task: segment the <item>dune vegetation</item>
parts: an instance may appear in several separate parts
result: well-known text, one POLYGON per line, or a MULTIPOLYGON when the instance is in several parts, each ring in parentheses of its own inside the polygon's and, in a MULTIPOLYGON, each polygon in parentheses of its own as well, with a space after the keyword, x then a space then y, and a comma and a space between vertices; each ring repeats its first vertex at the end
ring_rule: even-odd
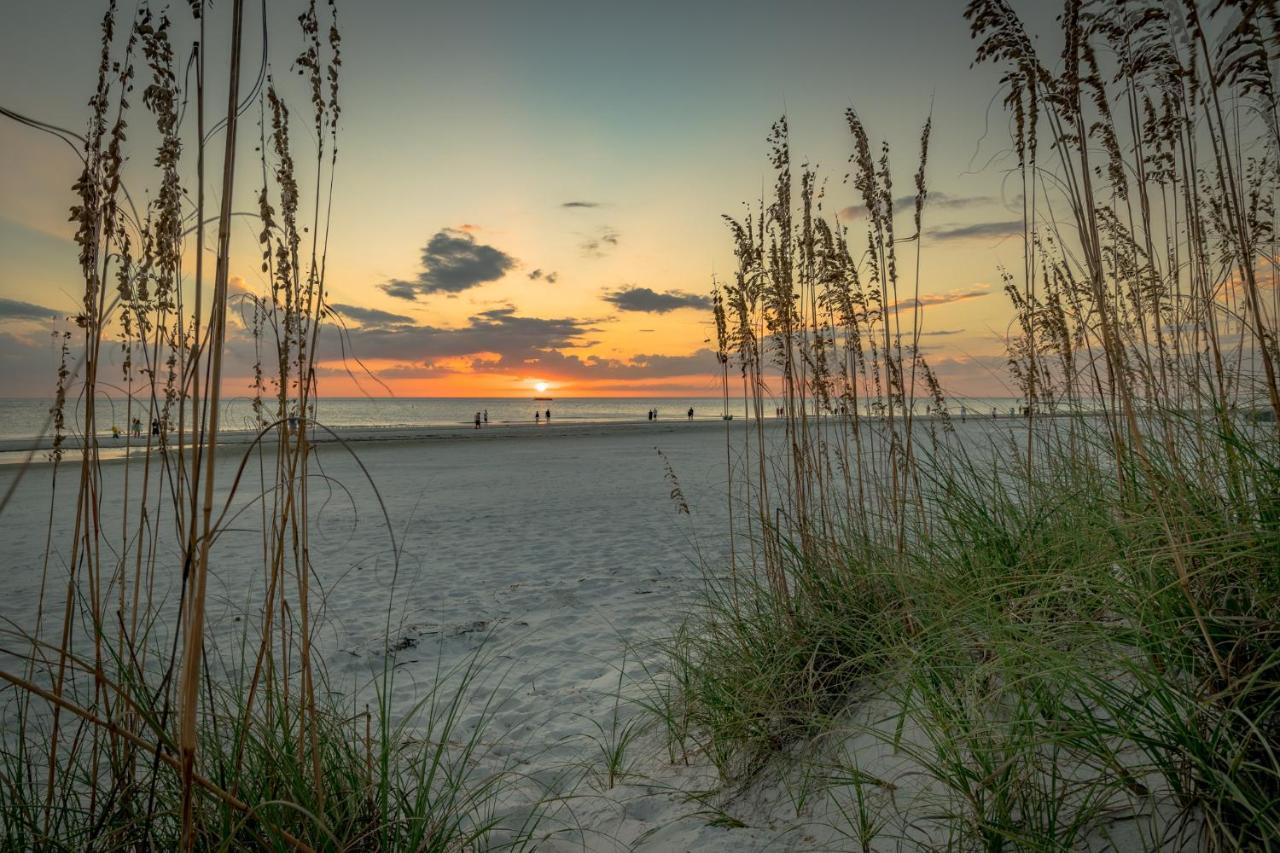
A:
MULTIPOLYGON (((420 693, 411 713, 392 715, 388 701, 396 681, 389 654, 368 692, 377 697, 375 708, 327 688, 325 663, 313 650, 323 593, 314 587, 310 542, 315 474, 305 417, 317 392, 315 360, 319 330, 333 315, 326 301, 326 255, 340 112, 341 38, 335 4, 301 3, 290 68, 307 111, 294 115, 271 72, 264 24, 262 57, 245 56, 245 0, 232 0, 227 38, 206 36, 202 2, 172 13, 193 19, 200 36, 190 57, 179 56, 169 14, 142 4, 130 17, 110 2, 101 24, 101 53, 86 131, 78 134, 7 110, 6 115, 72 145, 83 164, 72 212, 84 290, 75 330, 61 333, 63 363, 49 425, 54 437, 50 468, 25 468, 24 476, 53 476, 58 507, 67 488, 74 490, 74 530, 57 543, 52 504, 39 603, 30 624, 4 625, 3 748, 0 752, 0 845, 6 849, 315 849, 452 850, 486 845, 495 824, 493 801, 503 773, 473 774, 482 726, 458 732, 462 698, 474 686, 475 668, 442 674, 434 688, 420 693), (239 636, 208 641, 210 551, 228 529, 257 525, 262 593, 253 618, 242 620, 239 636), (231 292, 228 266, 234 207, 238 142, 255 142, 261 183, 254 213, 268 295, 231 292), (260 431, 247 449, 219 447, 223 357, 232 316, 250 334, 257 357, 253 402, 260 431), (126 453, 109 481, 102 458, 102 391, 123 389, 126 453), (147 167, 130 166, 130 135, 147 121, 143 136, 156 144, 147 167), (236 453, 233 479, 216 465, 219 454, 236 453), (206 102, 207 88, 225 92, 225 103, 206 102), (62 447, 72 429, 81 452, 62 447)), ((388 524, 386 558, 399 566, 394 532, 388 524)), ((518 848, 522 832, 502 836, 518 848)))
POLYGON ((851 847, 1058 850, 1101 844, 1127 824, 1125 848, 1274 849, 1280 846, 1280 449, 1274 199, 1280 150, 1273 71, 1278 19, 1267 4, 1217 3, 1208 15, 1196 4, 1066 2, 1059 33, 1029 34, 1005 0, 972 0, 966 11, 979 61, 1000 65, 1025 229, 1023 267, 1000 271, 1017 320, 1008 337, 1008 366, 1026 406, 1016 417, 992 411, 986 439, 967 443, 920 346, 928 310, 918 298, 928 276, 928 121, 921 133, 913 210, 895 211, 890 159, 850 109, 851 177, 865 217, 841 223, 823 213, 820 177, 806 164, 795 173, 785 117, 769 136, 774 189, 759 211, 729 223, 740 267, 714 293, 726 395, 740 392, 756 428, 726 442, 735 533, 731 566, 708 564, 706 597, 692 620, 665 644, 672 686, 655 703, 678 756, 705 755, 730 789, 784 765, 807 797, 826 796, 851 847), (877 749, 895 754, 909 769, 889 779, 868 762, 877 749), (782 406, 786 440, 771 443, 762 424, 782 406))

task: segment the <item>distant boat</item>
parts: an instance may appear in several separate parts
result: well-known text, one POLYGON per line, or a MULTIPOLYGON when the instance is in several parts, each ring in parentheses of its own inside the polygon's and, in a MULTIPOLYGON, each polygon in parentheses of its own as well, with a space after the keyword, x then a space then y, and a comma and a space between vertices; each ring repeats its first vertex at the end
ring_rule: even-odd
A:
POLYGON ((553 401, 554 398, 550 397, 535 396, 533 401, 553 401))

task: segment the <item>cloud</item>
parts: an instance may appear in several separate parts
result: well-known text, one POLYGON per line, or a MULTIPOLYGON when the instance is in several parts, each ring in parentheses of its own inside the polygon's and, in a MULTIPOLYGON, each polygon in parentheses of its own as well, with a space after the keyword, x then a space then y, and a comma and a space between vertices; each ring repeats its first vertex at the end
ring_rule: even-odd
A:
POLYGON ((545 373, 561 379, 594 380, 612 379, 617 380, 633 380, 710 374, 719 367, 716 353, 704 348, 687 355, 640 354, 626 360, 552 352, 539 360, 533 373, 545 373))
POLYGON ((27 320, 46 321, 61 316, 65 313, 23 301, 5 298, 0 298, 0 321, 9 320, 27 320))
POLYGON ((1010 220, 997 222, 985 222, 930 231, 928 236, 933 239, 941 241, 980 238, 1005 238, 1015 236, 1021 236, 1024 232, 1024 226, 1022 220, 1010 220))
POLYGON ((460 229, 442 229, 432 236, 422 251, 422 272, 413 280, 394 279, 379 286, 383 291, 394 297, 411 300, 423 295, 438 293, 459 293, 483 283, 500 279, 515 266, 516 259, 496 248, 477 242, 472 234, 460 229))
POLYGON ((462 327, 408 326, 381 328, 375 327, 352 330, 348 337, 351 353, 362 359, 381 359, 416 363, 488 353, 509 364, 539 358, 549 350, 582 346, 584 336, 595 331, 591 322, 572 318, 535 318, 518 315, 514 307, 502 307, 484 311, 472 317, 462 327))
MULTIPOLYGON (((951 395, 996 397, 1016 396, 1009 370, 1007 355, 945 355, 928 359, 930 367, 938 378, 945 393, 951 395)), ((958 407, 958 402, 951 405, 954 412, 958 407)))
POLYGON ((375 309, 343 304, 334 304, 330 306, 342 317, 363 327, 381 327, 405 325, 414 323, 411 317, 375 309))
POLYGON ((658 292, 646 287, 628 287, 607 293, 601 298, 623 311, 657 313, 664 313, 683 308, 694 308, 707 309, 711 307, 711 301, 709 297, 677 290, 658 292))
POLYGON ((964 329, 953 329, 949 330, 931 330, 921 331, 921 336, 950 336, 962 334, 967 330, 964 329))
POLYGON ((610 250, 617 247, 620 236, 616 230, 606 225, 595 235, 587 238, 581 244, 582 253, 588 257, 602 257, 610 250))
MULTIPOLYGON (((929 191, 926 203, 928 207, 961 208, 991 203, 996 200, 990 196, 953 196, 944 192, 929 191)), ((908 196, 905 205, 914 206, 914 196, 908 196)))
MULTIPOLYGON (((961 209, 992 203, 996 200, 989 196, 955 196, 939 191, 930 191, 927 197, 925 207, 926 212, 938 209, 961 209)), ((840 209, 837 213, 841 219, 846 221, 866 216, 866 207, 860 203, 840 209)), ((904 195, 893 200, 895 213, 914 211, 915 195, 904 195)))
MULTIPOLYGON (((54 395, 60 358, 59 342, 41 334, 37 339, 29 339, 0 331, 0 361, 6 368, 0 376, 0 396, 32 396, 52 399, 54 395)), ((68 368, 74 367, 82 351, 74 337, 68 360, 68 368)), ((104 347, 107 359, 111 360, 117 349, 104 347)), ((79 380, 78 376, 70 379, 70 384, 75 385, 79 380)))
MULTIPOLYGON (((705 348, 688 355, 643 354, 625 360, 573 353, 590 342, 588 337, 598 331, 593 321, 571 318, 539 318, 522 316, 509 306, 486 310, 470 318, 464 326, 450 328, 419 326, 353 328, 346 337, 346 352, 366 361, 394 362, 374 370, 383 379, 431 378, 449 374, 488 372, 520 378, 553 376, 563 379, 596 380, 633 380, 709 374, 717 365, 716 355, 705 348)), ((326 329, 321 357, 328 362, 325 373, 341 372, 333 364, 339 357, 333 330, 326 329)))
POLYGON ((593 201, 573 200, 561 204, 561 207, 566 208, 597 208, 602 206, 602 203, 593 201))
POLYGON ((527 275, 528 279, 533 281, 544 280, 549 283, 553 284, 557 282, 559 276, 558 272, 549 272, 545 273, 539 268, 532 271, 527 275))
POLYGON ((934 306, 983 297, 991 293, 990 284, 978 283, 969 287, 953 289, 944 293, 924 294, 917 299, 913 298, 902 301, 889 307, 890 311, 910 310, 917 307, 934 306))

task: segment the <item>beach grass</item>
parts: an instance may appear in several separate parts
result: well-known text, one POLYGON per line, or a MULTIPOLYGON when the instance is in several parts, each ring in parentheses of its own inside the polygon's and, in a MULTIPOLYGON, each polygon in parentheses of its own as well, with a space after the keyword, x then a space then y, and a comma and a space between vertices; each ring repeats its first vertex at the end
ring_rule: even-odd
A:
MULTIPOLYGON (((84 135, 28 122, 73 144, 83 164, 73 212, 84 290, 75 330, 59 335, 63 360, 50 417, 51 467, 25 466, 14 478, 53 476, 41 595, 30 623, 5 627, 3 650, 17 665, 1 672, 0 845, 7 849, 382 849, 449 850, 523 846, 540 817, 536 803, 512 820, 498 807, 498 791, 520 783, 484 737, 497 694, 482 698, 478 655, 417 691, 413 708, 395 706, 395 656, 386 648, 366 685, 334 685, 314 644, 326 602, 311 554, 315 516, 310 411, 317 392, 315 357, 320 329, 332 313, 326 301, 326 257, 339 125, 342 43, 335 3, 301 2, 295 68, 310 112, 294 117, 269 68, 267 43, 257 64, 245 55, 246 3, 235 0, 225 10, 230 35, 205 37, 205 3, 184 4, 182 27, 199 35, 184 75, 168 13, 143 4, 125 14, 110 2, 102 20, 98 75, 84 135), (255 118, 260 179, 256 230, 268 295, 231 293, 230 240, 240 149, 255 118), (234 333, 255 352, 253 403, 259 433, 242 449, 219 448, 223 359, 234 333), (209 578, 221 557, 219 539, 247 531, 258 540, 251 550, 246 612, 235 637, 211 632, 209 578), (99 452, 101 389, 124 388, 127 454, 106 472, 99 452), (146 118, 156 144, 150 172, 125 169, 131 150, 126 129, 146 118), (61 506, 75 513, 66 541, 54 541, 61 506), (291 138, 307 122, 313 148, 304 154, 291 138), (79 453, 62 447, 72 424, 80 425, 79 453), (223 110, 205 100, 211 88, 226 94, 223 110), (375 702, 357 707, 356 690, 375 702)), ((373 522, 385 524, 386 546, 375 558, 391 564, 385 632, 392 637, 401 554, 389 518, 374 507, 373 522)))
POLYGON ((773 442, 761 427, 729 447, 729 499, 736 515, 729 568, 708 563, 705 595, 685 626, 664 643, 669 685, 650 706, 668 728, 673 754, 711 762, 730 791, 777 767, 825 793, 839 835, 863 850, 903 843, 930 848, 1059 850, 1113 844, 1151 849, 1276 849, 1280 840, 1280 464, 1273 208, 1277 143, 1274 101, 1225 113, 1222 102, 1255 104, 1260 94, 1243 79, 1272 79, 1241 46, 1264 36, 1258 19, 1227 28, 1225 11, 1068 4, 1060 21, 1063 56, 1047 63, 1012 8, 1000 0, 973 0, 966 11, 981 60, 1001 65, 1025 217, 1024 268, 1002 272, 1016 321, 1008 341, 1010 372, 1024 403, 1021 416, 960 428, 920 345, 925 313, 918 290, 927 270, 929 121, 924 124, 910 231, 896 213, 887 145, 878 155, 857 112, 849 111, 852 175, 866 221, 824 220, 809 167, 794 181, 787 121, 776 123, 769 143, 775 190, 756 212, 730 224, 740 267, 715 293, 720 362, 738 369, 749 415, 777 409, 786 437, 773 442), (890 753, 899 769, 892 780, 868 768, 875 747, 890 753), (866 247, 854 249, 848 232, 866 229, 866 247))

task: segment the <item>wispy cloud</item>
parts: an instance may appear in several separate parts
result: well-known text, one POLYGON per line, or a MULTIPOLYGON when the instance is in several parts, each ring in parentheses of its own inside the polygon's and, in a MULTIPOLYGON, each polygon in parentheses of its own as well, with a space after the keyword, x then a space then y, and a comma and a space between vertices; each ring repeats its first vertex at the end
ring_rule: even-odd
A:
POLYGON ((564 208, 597 208, 603 206, 601 202, 580 200, 575 200, 562 203, 560 206, 564 208))
MULTIPOLYGON (((956 210, 992 203, 996 200, 990 196, 955 196, 939 191, 930 191, 927 197, 925 207, 926 211, 941 209, 956 210)), ((866 207, 860 204, 841 208, 838 212, 840 219, 846 221, 866 216, 866 207)), ((914 210, 915 202, 915 195, 905 195, 894 199, 894 213, 901 213, 914 210)))
POLYGON ((532 271, 527 275, 528 279, 533 281, 544 280, 548 283, 553 284, 558 281, 559 273, 554 271, 545 273, 540 267, 532 271))
POLYGON ((1014 236, 1021 236, 1024 232, 1023 222, 1019 220, 1008 220, 1010 221, 984 222, 933 230, 929 232, 929 237, 940 241, 970 239, 1001 239, 1014 236))
POLYGON ((9 320, 31 320, 46 321, 59 316, 65 313, 34 304, 14 299, 0 298, 0 321, 9 320))
POLYGON ((943 293, 923 294, 917 299, 913 298, 902 301, 889 307, 889 311, 895 311, 910 310, 917 307, 933 306, 957 302, 987 296, 992 292, 989 284, 978 283, 965 288, 957 288, 943 293))
POLYGON ((609 226, 605 226, 595 234, 585 239, 581 244, 582 253, 588 257, 601 257, 618 246, 620 235, 615 229, 609 226))
POLYGON ((708 374, 718 366, 716 354, 708 349, 700 349, 688 355, 672 355, 640 354, 625 360, 549 352, 526 372, 516 372, 521 376, 545 373, 559 378, 581 380, 637 380, 708 374))
POLYGON ((408 300, 436 293, 459 293, 483 283, 500 279, 517 264, 515 258, 492 246, 478 243, 473 235, 462 230, 446 228, 439 231, 432 236, 422 251, 422 271, 412 280, 394 279, 379 286, 389 295, 408 300))
POLYGON ((660 314, 683 308, 692 308, 707 309, 711 307, 711 300, 708 296, 676 290, 658 292, 646 287, 627 287, 605 293, 602 298, 622 311, 656 313, 660 314))

